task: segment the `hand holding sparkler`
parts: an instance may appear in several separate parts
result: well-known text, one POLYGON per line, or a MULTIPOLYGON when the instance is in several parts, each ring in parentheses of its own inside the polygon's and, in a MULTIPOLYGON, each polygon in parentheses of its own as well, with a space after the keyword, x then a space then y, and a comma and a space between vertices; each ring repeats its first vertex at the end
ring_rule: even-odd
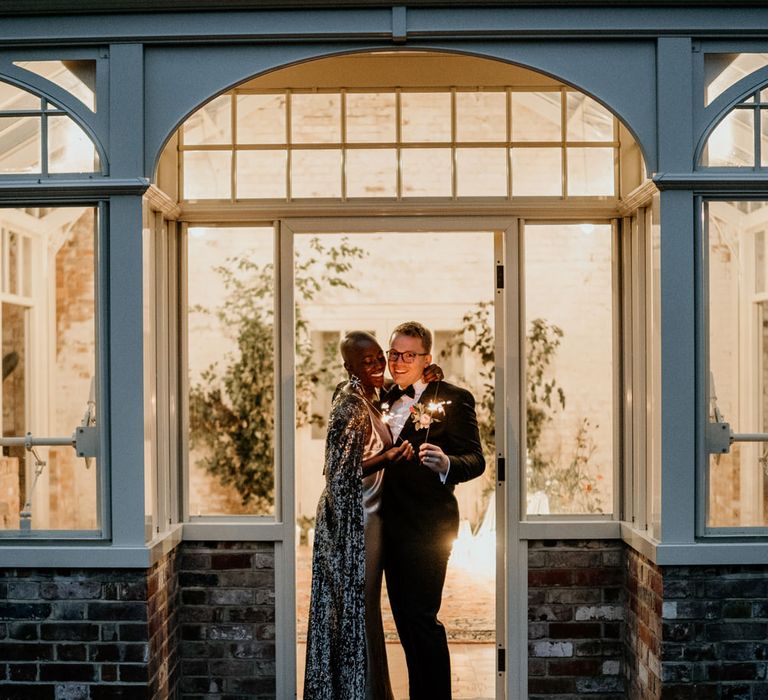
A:
POLYGON ((450 461, 448 457, 439 446, 428 443, 423 443, 419 449, 419 457, 422 464, 438 474, 445 474, 448 470, 450 466, 450 461))

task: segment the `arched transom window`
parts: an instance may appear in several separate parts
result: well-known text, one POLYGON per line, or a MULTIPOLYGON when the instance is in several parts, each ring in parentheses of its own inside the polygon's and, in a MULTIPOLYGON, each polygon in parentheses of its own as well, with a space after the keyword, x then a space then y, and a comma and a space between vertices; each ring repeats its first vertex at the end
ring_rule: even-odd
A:
POLYGON ((100 171, 100 164, 98 154, 93 142, 81 127, 62 109, 46 98, 0 80, 0 174, 37 174, 44 175, 66 173, 87 173, 100 171))
POLYGON ((397 200, 413 198, 612 197, 616 195, 619 148, 618 123, 611 113, 590 97, 563 87, 470 89, 430 88, 343 90, 271 90, 236 89, 215 99, 198 110, 181 127, 179 143, 183 200, 260 200, 387 198, 397 200))

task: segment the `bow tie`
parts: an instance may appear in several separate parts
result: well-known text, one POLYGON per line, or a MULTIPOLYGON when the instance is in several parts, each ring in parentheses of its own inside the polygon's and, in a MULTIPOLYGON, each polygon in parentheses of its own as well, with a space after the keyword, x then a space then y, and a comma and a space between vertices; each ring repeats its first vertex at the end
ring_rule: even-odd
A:
POLYGON ((386 396, 386 400, 391 404, 398 400, 401 396, 405 395, 414 398, 415 396, 415 391, 413 385, 409 386, 402 390, 396 383, 389 391, 386 396))

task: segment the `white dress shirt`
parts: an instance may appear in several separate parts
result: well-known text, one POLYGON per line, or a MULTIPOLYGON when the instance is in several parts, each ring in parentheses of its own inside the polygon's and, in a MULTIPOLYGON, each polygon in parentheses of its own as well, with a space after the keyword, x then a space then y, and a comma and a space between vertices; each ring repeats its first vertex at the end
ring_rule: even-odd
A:
MULTIPOLYGON (((418 402, 428 385, 421 378, 412 385, 414 389, 414 398, 404 394, 391 404, 388 411, 389 417, 388 422, 393 439, 396 443, 401 432, 411 415, 410 408, 418 402)), ((445 485, 450 465, 445 473, 438 473, 441 482, 445 485)))
POLYGON ((389 423, 390 429, 394 440, 397 441, 399 435, 406 423, 410 418, 410 408, 417 403, 428 385, 420 379, 413 384, 414 392, 414 397, 410 397, 404 394, 395 401, 389 408, 389 414, 390 418, 389 423))

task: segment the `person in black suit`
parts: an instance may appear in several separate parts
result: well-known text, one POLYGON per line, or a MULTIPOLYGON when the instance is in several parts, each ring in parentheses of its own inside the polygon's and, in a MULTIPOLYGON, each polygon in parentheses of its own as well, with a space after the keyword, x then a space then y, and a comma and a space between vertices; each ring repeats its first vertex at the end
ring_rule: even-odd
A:
POLYGON ((456 484, 478 477, 484 472, 485 464, 478 429, 473 396, 466 390, 443 381, 424 383, 422 373, 431 362, 432 337, 429 330, 417 322, 406 322, 395 328, 390 339, 388 366, 395 384, 382 400, 388 405, 389 423, 394 440, 409 440, 415 452, 413 459, 387 464, 383 495, 384 555, 386 583, 393 615, 407 662, 411 700, 442 700, 451 698, 450 658, 445 630, 437 615, 440 607, 448 560, 459 526, 458 504, 453 492, 456 484))

